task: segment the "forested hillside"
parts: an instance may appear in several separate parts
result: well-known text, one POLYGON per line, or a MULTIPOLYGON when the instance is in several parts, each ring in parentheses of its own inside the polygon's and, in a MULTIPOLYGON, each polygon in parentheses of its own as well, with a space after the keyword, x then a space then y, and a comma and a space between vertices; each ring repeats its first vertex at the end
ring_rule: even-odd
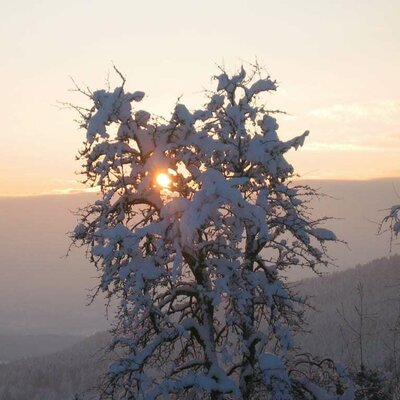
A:
POLYGON ((301 282, 298 287, 301 293, 311 297, 310 302, 316 309, 307 311, 306 317, 311 334, 301 336, 301 341, 307 350, 314 354, 322 356, 332 357, 356 368, 360 366, 360 352, 359 335, 361 335, 365 366, 394 368, 395 362, 399 356, 396 349, 400 344, 400 256, 396 255, 389 258, 382 258, 352 269, 317 278, 307 279, 301 282), (360 289, 363 294, 363 320, 361 323, 361 296, 360 289))
POLYGON ((7 362, 22 358, 40 356, 49 354, 66 349, 77 343, 83 339, 83 336, 63 335, 8 335, 0 334, 0 362, 7 362))
POLYGON ((85 399, 93 399, 93 393, 92 388, 97 386, 98 379, 106 369, 108 361, 104 354, 104 349, 109 341, 109 335, 105 333, 98 333, 64 351, 47 356, 17 360, 5 365, 0 365, 0 400, 72 400, 74 394, 79 393, 83 394, 85 399))
MULTIPOLYGON (((363 287, 364 326, 362 327, 364 360, 366 367, 377 368, 398 374, 400 338, 400 256, 395 255, 389 258, 384 258, 344 271, 325 276, 308 279, 297 283, 297 290, 310 297, 310 302, 317 309, 307 311, 306 317, 310 334, 300 335, 298 339, 306 349, 316 355, 330 357, 338 361, 342 361, 354 369, 360 368, 360 351, 355 331, 360 333, 360 319, 354 307, 360 308, 360 297, 357 287, 363 287)), ((0 366, 0 400, 71 400, 75 393, 81 393, 85 399, 94 399, 93 389, 98 383, 98 379, 106 370, 108 362, 103 350, 110 339, 107 333, 99 333, 63 351, 47 356, 19 360, 0 366)))

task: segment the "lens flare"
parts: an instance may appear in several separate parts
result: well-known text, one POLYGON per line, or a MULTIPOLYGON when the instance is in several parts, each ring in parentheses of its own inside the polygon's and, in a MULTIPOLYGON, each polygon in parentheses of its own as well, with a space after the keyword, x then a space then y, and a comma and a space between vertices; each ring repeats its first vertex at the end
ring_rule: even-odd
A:
POLYGON ((170 186, 171 182, 171 180, 167 173, 161 173, 157 175, 156 180, 157 184, 162 187, 167 188, 170 186))

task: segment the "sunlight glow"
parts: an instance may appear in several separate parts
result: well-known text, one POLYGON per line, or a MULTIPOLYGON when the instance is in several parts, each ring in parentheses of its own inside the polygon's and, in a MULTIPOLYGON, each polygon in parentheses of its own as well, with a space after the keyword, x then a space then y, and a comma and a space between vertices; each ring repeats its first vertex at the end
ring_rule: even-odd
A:
POLYGON ((162 187, 164 188, 168 188, 169 187, 171 183, 171 179, 167 173, 161 173, 157 175, 156 180, 157 184, 162 187))

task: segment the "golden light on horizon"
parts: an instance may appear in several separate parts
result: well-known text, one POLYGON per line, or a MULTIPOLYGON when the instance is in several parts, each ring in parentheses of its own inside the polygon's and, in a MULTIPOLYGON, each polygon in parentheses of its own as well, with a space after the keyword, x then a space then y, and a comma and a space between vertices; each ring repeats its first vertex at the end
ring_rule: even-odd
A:
POLYGON ((156 178, 156 181, 158 185, 164 188, 168 188, 169 187, 171 183, 171 179, 167 173, 159 173, 156 178))

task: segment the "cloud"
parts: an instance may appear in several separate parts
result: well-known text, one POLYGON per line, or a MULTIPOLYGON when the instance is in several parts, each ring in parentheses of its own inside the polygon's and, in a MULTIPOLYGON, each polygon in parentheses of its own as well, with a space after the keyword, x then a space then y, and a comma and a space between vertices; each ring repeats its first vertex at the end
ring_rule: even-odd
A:
POLYGON ((77 183, 77 180, 75 179, 54 179, 54 182, 60 183, 64 183, 75 184, 77 183))
POLYGON ((59 195, 70 194, 89 193, 96 193, 100 192, 100 188, 98 187, 92 187, 88 188, 81 188, 83 189, 77 188, 70 188, 54 189, 49 192, 43 193, 41 194, 47 194, 45 195, 54 194, 61 194, 59 195))
POLYGON ((383 101, 378 101, 363 103, 336 104, 328 107, 315 109, 309 112, 309 116, 330 120, 337 120, 345 122, 355 122, 363 119, 378 120, 385 122, 389 122, 395 119, 400 119, 400 100, 385 100, 383 101))
POLYGON ((381 152, 382 150, 389 151, 399 151, 400 146, 394 147, 395 146, 387 147, 389 146, 384 147, 379 145, 378 146, 372 145, 368 145, 353 143, 331 143, 313 142, 307 144, 303 146, 304 151, 314 151, 319 152, 323 151, 358 152, 381 152))

